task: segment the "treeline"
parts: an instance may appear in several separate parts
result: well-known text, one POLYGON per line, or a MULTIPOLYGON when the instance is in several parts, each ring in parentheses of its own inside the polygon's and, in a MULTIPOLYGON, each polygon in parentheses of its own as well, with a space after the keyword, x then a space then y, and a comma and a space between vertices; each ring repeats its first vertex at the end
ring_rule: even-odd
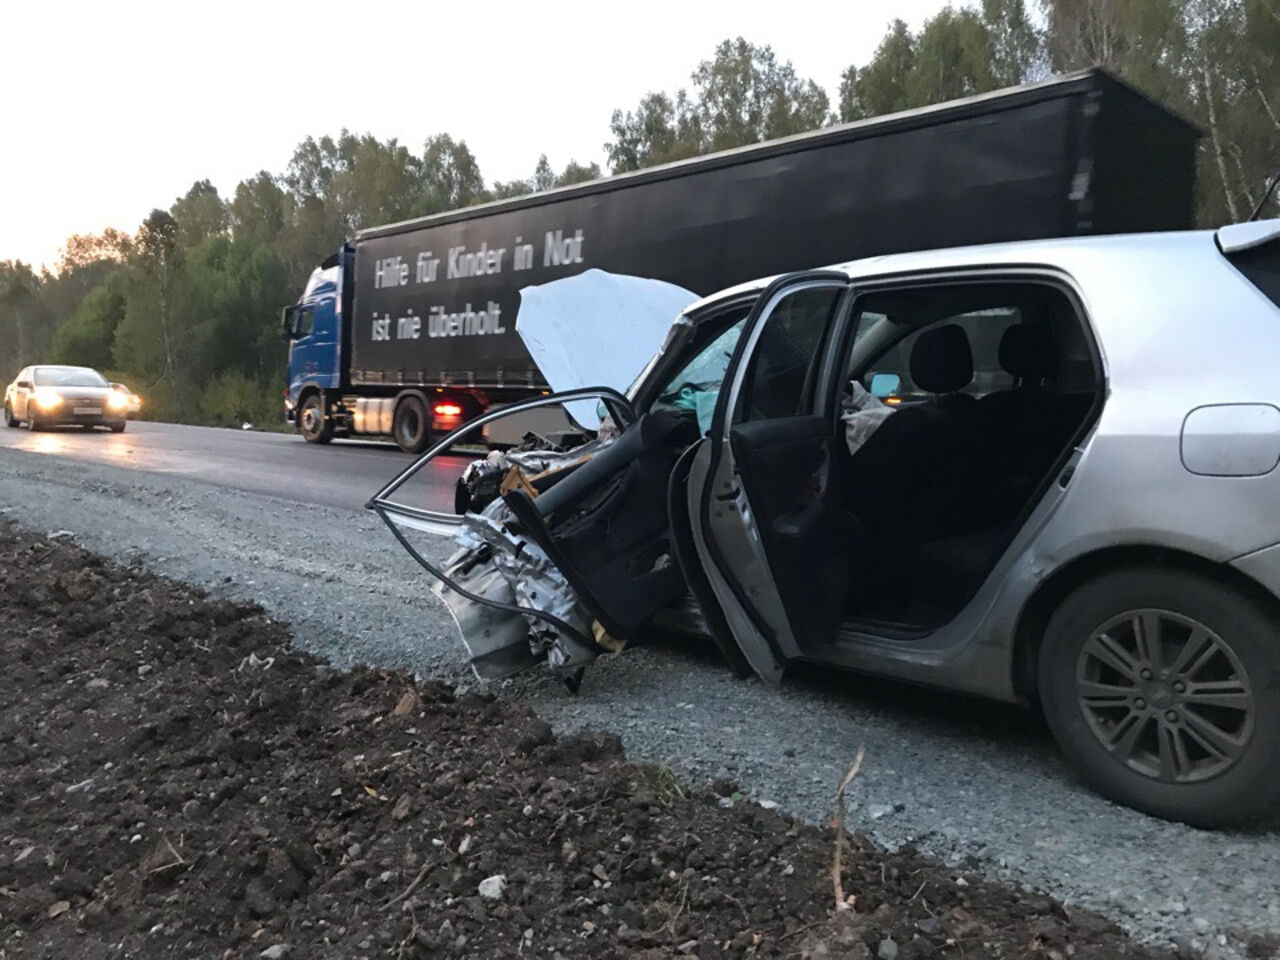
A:
MULTIPOLYGON (((279 309, 297 296, 310 271, 357 229, 600 177, 598 165, 572 162, 558 172, 542 157, 529 179, 488 183, 467 144, 443 133, 428 138, 419 153, 398 142, 345 132, 303 140, 283 173, 260 172, 225 197, 206 179, 165 208, 156 208, 136 230, 69 237, 56 268, 38 273, 20 262, 0 262, 0 373, 37 361, 83 363, 110 372, 144 394, 149 417, 199 423, 276 425, 280 422, 284 350, 278 336, 279 309)), ((693 71, 688 89, 647 94, 633 108, 614 111, 605 148, 611 173, 616 173, 1004 87, 1091 65, 1106 67, 1203 127, 1197 213, 1202 224, 1213 225, 1246 217, 1260 200, 1268 176, 1280 163, 1280 2, 1272 0, 1044 0, 1035 17, 1022 0, 983 0, 979 8, 944 8, 915 32, 894 20, 869 63, 847 68, 834 97, 767 47, 728 39, 693 71)))

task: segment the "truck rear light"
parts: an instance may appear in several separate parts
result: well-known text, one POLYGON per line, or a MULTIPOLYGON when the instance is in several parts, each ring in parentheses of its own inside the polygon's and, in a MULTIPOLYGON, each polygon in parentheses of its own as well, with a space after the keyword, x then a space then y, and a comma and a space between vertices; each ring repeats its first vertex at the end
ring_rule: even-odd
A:
POLYGON ((453 418, 458 417, 463 413, 462 408, 459 404, 448 402, 442 402, 434 404, 433 411, 437 417, 446 418, 453 418))

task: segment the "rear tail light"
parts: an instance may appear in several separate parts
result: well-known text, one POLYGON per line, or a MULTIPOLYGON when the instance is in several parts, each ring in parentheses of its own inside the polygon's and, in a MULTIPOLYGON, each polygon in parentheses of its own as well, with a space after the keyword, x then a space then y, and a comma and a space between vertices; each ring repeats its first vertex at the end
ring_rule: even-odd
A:
POLYGON ((463 413, 462 408, 459 404, 448 402, 439 402, 434 405, 433 410, 434 414, 438 417, 445 418, 451 418, 458 417, 463 413))

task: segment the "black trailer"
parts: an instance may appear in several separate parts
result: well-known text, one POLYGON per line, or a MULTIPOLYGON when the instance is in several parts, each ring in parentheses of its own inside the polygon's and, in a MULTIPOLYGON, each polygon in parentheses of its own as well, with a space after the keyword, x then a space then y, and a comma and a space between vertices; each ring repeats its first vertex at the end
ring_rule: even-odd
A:
POLYGON ((353 270, 343 283, 350 307, 342 332, 341 384, 331 397, 339 428, 363 432, 385 428, 395 415, 391 408, 359 422, 344 412, 362 395, 394 408, 406 388, 451 396, 468 417, 493 400, 513 399, 547 387, 514 330, 521 289, 593 268, 665 280, 702 295, 751 279, 874 255, 959 245, 1091 234, 1185 229, 1192 225, 1197 128, 1101 70, 1091 70, 1035 84, 827 129, 600 180, 363 231, 355 238, 353 270))

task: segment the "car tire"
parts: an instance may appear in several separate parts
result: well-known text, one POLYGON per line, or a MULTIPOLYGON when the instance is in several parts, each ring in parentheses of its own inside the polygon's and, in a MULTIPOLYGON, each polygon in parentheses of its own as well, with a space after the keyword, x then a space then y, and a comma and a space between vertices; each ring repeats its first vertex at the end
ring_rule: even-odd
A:
POLYGON ((14 417, 10 406, 6 402, 4 409, 4 417, 7 428, 16 428, 20 425, 20 421, 14 417))
POLYGON ((121 422, 109 424, 110 431, 117 434, 125 432, 126 427, 126 422, 121 422))
POLYGON ((1104 574, 1078 588, 1063 601, 1047 624, 1037 666, 1040 700, 1047 723, 1064 753, 1089 785, 1112 800, 1156 816, 1208 829, 1250 823, 1280 805, 1280 691, 1280 650, 1275 613, 1246 593, 1209 577, 1172 569, 1140 568, 1104 574))
POLYGON ((334 429, 333 421, 325 415, 325 406, 323 397, 318 393, 312 393, 303 402, 298 412, 297 420, 299 431, 308 443, 325 444, 332 440, 334 429))
POLYGON ((30 432, 37 432, 43 430, 44 426, 37 420, 33 414, 28 413, 25 423, 27 428, 30 432))
POLYGON ((432 434, 425 404, 421 398, 415 395, 409 395, 402 398, 396 407, 393 419, 393 437, 400 449, 408 453, 415 454, 423 452, 431 442, 432 434))

